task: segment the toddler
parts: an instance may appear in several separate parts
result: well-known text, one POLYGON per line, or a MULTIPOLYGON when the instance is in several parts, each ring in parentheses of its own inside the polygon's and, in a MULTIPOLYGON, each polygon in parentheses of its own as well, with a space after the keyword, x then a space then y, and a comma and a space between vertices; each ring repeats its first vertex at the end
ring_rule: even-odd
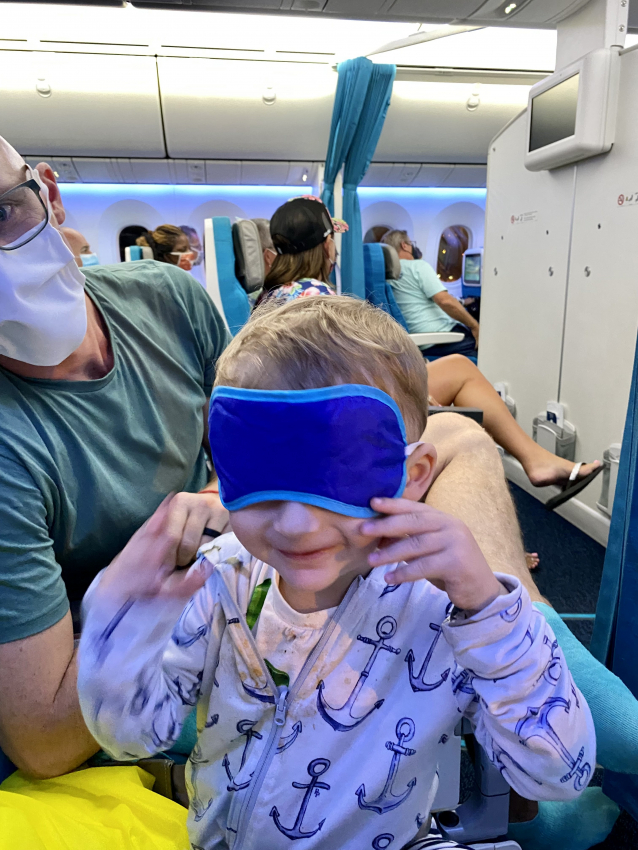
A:
POLYGON ((461 716, 470 720, 480 743, 512 787, 529 800, 568 800, 585 788, 595 763, 594 731, 588 707, 576 688, 550 627, 515 578, 492 572, 468 529, 459 521, 420 502, 434 477, 435 450, 420 439, 426 424, 428 394, 426 364, 407 334, 384 312, 351 298, 319 297, 294 301, 248 322, 221 357, 210 409, 210 438, 222 499, 230 514, 233 531, 204 546, 190 570, 175 569, 178 535, 168 498, 110 566, 96 578, 85 599, 85 625, 79 652, 79 693, 85 721, 96 740, 117 759, 137 759, 171 747, 191 709, 196 705, 198 741, 188 761, 189 833, 193 850, 281 850, 297 839, 303 849, 346 850, 454 846, 427 838, 440 758, 461 716))

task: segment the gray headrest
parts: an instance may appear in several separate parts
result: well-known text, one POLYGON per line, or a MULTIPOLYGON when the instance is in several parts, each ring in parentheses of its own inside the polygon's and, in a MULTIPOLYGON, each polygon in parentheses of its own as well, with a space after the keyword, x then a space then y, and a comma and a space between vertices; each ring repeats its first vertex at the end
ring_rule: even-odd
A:
POLYGON ((388 244, 380 243, 384 253, 385 267, 385 272, 386 280, 398 280, 401 274, 401 267, 398 254, 395 248, 388 244))
POLYGON ((247 293, 254 292, 263 286, 265 274, 265 270, 262 249, 257 226, 253 221, 246 219, 235 222, 232 226, 232 233, 236 264, 236 276, 247 293))

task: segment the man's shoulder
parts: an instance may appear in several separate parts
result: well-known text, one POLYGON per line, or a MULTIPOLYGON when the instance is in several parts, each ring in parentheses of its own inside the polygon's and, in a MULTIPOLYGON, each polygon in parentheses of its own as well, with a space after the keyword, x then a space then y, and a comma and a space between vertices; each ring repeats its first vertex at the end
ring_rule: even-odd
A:
POLYGON ((83 269, 89 288, 109 289, 115 291, 121 291, 123 295, 130 295, 134 292, 142 290, 156 290, 160 289, 169 290, 175 294, 197 292, 198 289, 204 294, 203 288, 193 276, 173 265, 152 260, 140 260, 140 261, 94 266, 83 269))

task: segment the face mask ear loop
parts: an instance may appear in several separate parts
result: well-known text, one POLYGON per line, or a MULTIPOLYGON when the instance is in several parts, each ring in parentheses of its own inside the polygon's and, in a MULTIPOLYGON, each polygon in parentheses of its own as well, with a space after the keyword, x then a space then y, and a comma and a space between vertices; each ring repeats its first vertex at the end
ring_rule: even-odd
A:
POLYGON ((37 170, 27 166, 30 175, 38 184, 44 196, 47 209, 49 222, 54 221, 54 216, 49 196, 48 186, 45 184, 37 170))
POLYGON ((411 456, 412 454, 419 446, 424 445, 423 441, 418 441, 410 444, 406 446, 405 451, 405 457, 407 458, 411 456))

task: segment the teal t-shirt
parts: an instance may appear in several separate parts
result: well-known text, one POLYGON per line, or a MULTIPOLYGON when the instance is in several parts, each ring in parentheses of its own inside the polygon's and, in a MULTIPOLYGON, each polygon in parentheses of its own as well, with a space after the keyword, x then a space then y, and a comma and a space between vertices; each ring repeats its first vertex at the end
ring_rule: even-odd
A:
POLYGON ((147 261, 85 268, 86 290, 107 323, 115 364, 107 376, 89 381, 23 379, 0 367, 0 644, 26 637, 51 627, 65 615, 71 601, 80 600, 95 574, 109 563, 169 492, 201 490, 207 479, 203 439, 203 408, 211 392, 216 360, 226 344, 226 329, 208 294, 191 275, 169 264, 147 261))
MULTIPOLYGON (((449 332, 457 323, 432 300, 433 295, 446 290, 431 265, 422 260, 401 260, 401 275, 398 281, 390 281, 398 305, 402 313, 410 333, 449 332)), ((431 346, 420 346, 424 349, 431 346)))

